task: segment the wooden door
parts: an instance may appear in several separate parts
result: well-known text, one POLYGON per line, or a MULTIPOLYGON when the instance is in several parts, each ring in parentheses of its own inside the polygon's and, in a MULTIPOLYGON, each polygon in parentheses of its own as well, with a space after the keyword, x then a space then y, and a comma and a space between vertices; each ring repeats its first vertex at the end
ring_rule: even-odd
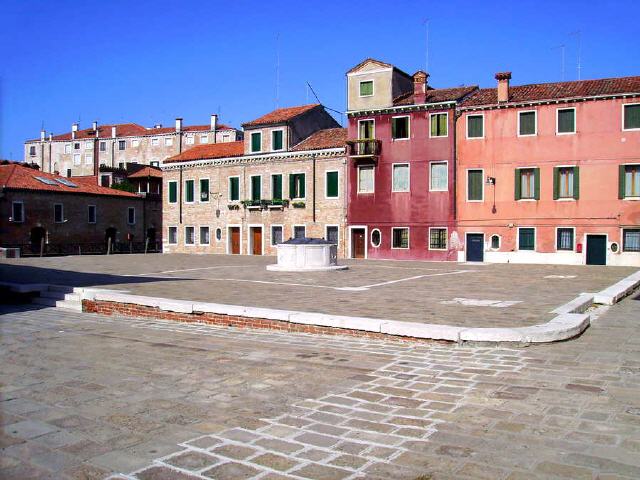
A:
POLYGON ((251 227, 252 249, 252 255, 262 255, 262 227, 251 227))
POLYGON ((230 227, 230 254, 240 254, 240 227, 230 227))
POLYGON ((466 234, 466 260, 469 262, 483 262, 484 248, 484 234, 466 234))
POLYGON ((587 235, 586 265, 606 265, 606 260, 607 238, 605 235, 587 235))
POLYGON ((365 250, 366 246, 365 231, 364 229, 352 229, 351 233, 352 237, 351 254, 352 258, 365 258, 365 250))

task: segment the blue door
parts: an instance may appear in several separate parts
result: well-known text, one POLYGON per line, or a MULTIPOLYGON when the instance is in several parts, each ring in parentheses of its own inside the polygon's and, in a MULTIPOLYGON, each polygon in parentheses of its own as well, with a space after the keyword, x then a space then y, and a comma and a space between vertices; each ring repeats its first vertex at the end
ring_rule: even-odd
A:
POLYGON ((606 254, 607 244, 605 235, 588 235, 587 238, 586 265, 606 265, 606 254))
POLYGON ((470 262, 483 262, 484 244, 484 234, 466 234, 466 260, 470 262))

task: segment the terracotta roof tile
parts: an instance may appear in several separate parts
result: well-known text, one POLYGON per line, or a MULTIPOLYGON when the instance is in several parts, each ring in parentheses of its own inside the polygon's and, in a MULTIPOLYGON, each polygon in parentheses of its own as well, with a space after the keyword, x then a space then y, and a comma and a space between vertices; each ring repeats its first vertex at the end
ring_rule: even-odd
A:
POLYGON ((323 149, 344 147, 347 139, 347 128, 332 128, 317 131, 296 145, 290 150, 295 151, 299 151, 323 149))
POLYGON ((160 169, 153 167, 147 166, 143 168, 128 176, 127 178, 144 178, 149 177, 158 178, 162 178, 162 172, 160 169))
MULTIPOLYGON (((509 86, 509 103, 517 103, 531 101, 564 99, 628 93, 640 93, 640 76, 626 77, 578 81, 546 83, 515 86, 509 86)), ((489 88, 480 90, 462 102, 462 106, 476 106, 497 104, 497 88, 489 88)))
POLYGON ((228 142, 209 144, 203 144, 195 146, 181 153, 165 160, 163 163, 173 163, 209 159, 232 157, 242 156, 244 153, 244 141, 236 141, 234 142, 228 142))
POLYGON ((139 198, 136 194, 104 187, 98 185, 95 177, 74 177, 68 178, 48 173, 42 172, 19 165, 14 164, 10 165, 0 165, 0 187, 10 189, 19 190, 42 191, 65 193, 113 196, 139 198), (54 184, 47 184, 35 178, 38 177, 55 182, 54 184), (67 181, 76 185, 76 187, 67 186, 57 180, 67 181))
MULTIPOLYGON (((430 89, 426 91, 425 103, 435 103, 451 101, 458 101, 479 88, 476 86, 465 86, 460 87, 437 89, 430 89)), ((411 105, 415 104, 413 92, 409 92, 394 98, 394 106, 411 105)))
POLYGON ((263 125, 283 123, 292 119, 304 113, 320 106, 320 104, 309 104, 309 105, 281 108, 275 110, 254 120, 242 124, 243 127, 249 127, 263 125))

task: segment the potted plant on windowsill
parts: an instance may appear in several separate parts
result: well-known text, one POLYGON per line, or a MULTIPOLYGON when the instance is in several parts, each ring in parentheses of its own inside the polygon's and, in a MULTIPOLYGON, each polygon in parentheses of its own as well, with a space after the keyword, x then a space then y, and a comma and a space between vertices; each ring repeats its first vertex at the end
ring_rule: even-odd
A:
POLYGON ((246 209, 253 210, 257 210, 262 209, 262 201, 260 200, 255 200, 247 199, 249 200, 244 200, 241 202, 246 209))
POLYGON ((292 201, 291 206, 292 204, 293 208, 305 208, 306 205, 304 201, 292 201))
POLYGON ((273 209, 282 209, 289 206, 289 200, 285 199, 274 199, 272 200, 271 200, 268 206, 268 208, 273 209))
POLYGON ((236 203, 232 203, 228 204, 228 209, 231 210, 238 210, 240 207, 240 205, 236 203))

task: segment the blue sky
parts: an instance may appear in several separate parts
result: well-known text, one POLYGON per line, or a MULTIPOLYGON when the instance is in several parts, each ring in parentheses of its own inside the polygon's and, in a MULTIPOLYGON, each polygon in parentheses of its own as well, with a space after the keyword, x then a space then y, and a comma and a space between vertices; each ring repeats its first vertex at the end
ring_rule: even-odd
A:
POLYGON ((589 1, 377 1, 167 1, 2 1, 0 11, 0 158, 23 159, 22 142, 38 136, 42 124, 55 134, 67 132, 74 121, 80 120, 83 129, 96 119, 102 124, 132 121, 149 127, 156 123, 172 125, 176 116, 184 117, 185 124, 207 124, 211 113, 220 113, 221 121, 237 126, 276 107, 276 51, 280 36, 280 107, 314 102, 305 84, 309 81, 324 105, 342 111, 345 107, 345 72, 366 57, 380 58, 410 73, 425 66, 425 19, 429 19, 429 62, 430 84, 439 87, 473 84, 493 86, 495 71, 512 70, 514 84, 561 81, 561 43, 566 45, 565 80, 577 79, 577 38, 569 34, 580 29, 582 41, 582 78, 640 75, 640 28, 634 19, 640 18, 640 1, 589 1))

